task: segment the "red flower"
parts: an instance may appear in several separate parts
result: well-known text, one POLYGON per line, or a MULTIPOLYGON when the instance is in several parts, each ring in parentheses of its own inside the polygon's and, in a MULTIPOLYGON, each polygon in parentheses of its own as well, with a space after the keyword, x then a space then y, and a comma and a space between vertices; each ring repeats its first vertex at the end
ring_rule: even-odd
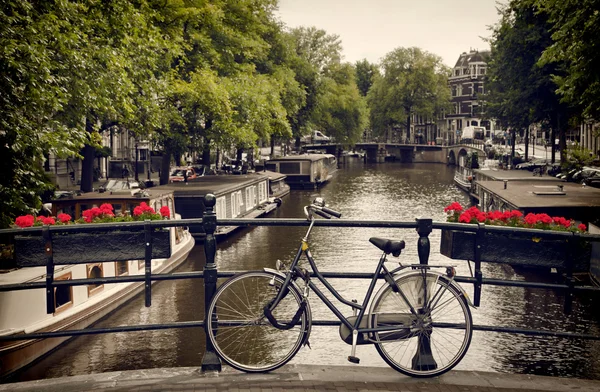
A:
POLYGON ((22 228, 29 227, 33 226, 34 222, 34 217, 31 215, 26 215, 24 216, 20 216, 16 218, 15 223, 18 226, 22 228))
POLYGON ((56 222, 54 217, 44 217, 42 220, 43 224, 46 225, 54 225, 56 222))
POLYGON ((467 212, 462 213, 459 218, 459 222, 464 223, 470 223, 470 222, 472 218, 471 214, 467 211, 467 212))
POLYGON ((537 223, 537 219, 536 214, 530 213, 526 215, 524 219, 526 223, 530 225, 534 225, 537 223))
POLYGON ((65 224, 71 221, 71 217, 69 214, 61 213, 62 214, 58 214, 57 219, 58 217, 59 221, 65 224))
POLYGON ((578 229, 581 231, 586 231, 587 229, 586 225, 582 223, 583 224, 579 224, 578 227, 578 229))
POLYGON ((155 210, 146 204, 148 203, 142 202, 139 206, 135 207, 133 212, 134 216, 139 216, 145 213, 155 214, 155 210))
POLYGON ((454 211, 459 213, 463 211, 463 207, 458 202, 454 202, 444 208, 444 212, 449 212, 454 211))
POLYGON ((168 206, 164 206, 162 207, 161 207, 159 212, 162 217, 170 217, 170 211, 168 206))
POLYGON ((103 214, 112 215, 113 215, 113 207, 112 205, 108 203, 104 203, 99 207, 100 211, 102 211, 103 214))

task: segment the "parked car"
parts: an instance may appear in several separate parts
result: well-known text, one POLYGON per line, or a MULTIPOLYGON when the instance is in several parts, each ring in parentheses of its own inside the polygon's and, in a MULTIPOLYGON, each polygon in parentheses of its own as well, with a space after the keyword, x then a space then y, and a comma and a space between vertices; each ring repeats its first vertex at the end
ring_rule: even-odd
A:
POLYGON ((596 167, 590 167, 586 166, 581 170, 573 174, 572 181, 580 183, 584 183, 587 179, 600 176, 600 168, 596 167))
POLYGON ((192 180, 198 177, 193 167, 176 167, 171 170, 169 181, 172 182, 179 182, 192 180))
POLYGON ((534 171, 534 170, 547 165, 551 162, 550 161, 546 159, 542 159, 538 158, 539 159, 534 159, 530 161, 517 164, 514 168, 521 170, 525 170, 534 171))

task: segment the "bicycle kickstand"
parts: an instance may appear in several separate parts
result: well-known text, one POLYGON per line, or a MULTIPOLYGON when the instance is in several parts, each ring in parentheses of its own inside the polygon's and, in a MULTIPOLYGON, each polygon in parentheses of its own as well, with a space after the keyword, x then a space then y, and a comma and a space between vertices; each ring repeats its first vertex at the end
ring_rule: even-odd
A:
POLYGON ((348 361, 352 363, 359 364, 360 360, 359 358, 355 356, 356 352, 357 339, 358 335, 358 332, 355 328, 352 333, 353 333, 352 340, 352 345, 351 354, 352 355, 348 356, 348 361))

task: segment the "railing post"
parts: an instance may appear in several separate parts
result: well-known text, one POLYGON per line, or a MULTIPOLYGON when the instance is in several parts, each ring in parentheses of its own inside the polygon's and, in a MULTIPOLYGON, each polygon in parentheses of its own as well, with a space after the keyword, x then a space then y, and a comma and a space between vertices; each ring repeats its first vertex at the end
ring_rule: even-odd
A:
POLYGON ((55 311, 55 302, 54 289, 53 285, 55 268, 53 258, 53 248, 52 237, 48 226, 44 225, 43 229, 42 234, 44 241, 45 246, 46 264, 46 296, 47 314, 53 314, 55 311))
POLYGON ((214 211, 214 207, 216 203, 216 197, 212 194, 206 194, 204 198, 205 211, 203 215, 203 226, 205 234, 204 247, 206 262, 204 269, 205 301, 205 310, 204 325, 206 340, 206 350, 202 362, 202 371, 221 371, 221 363, 208 336, 208 317, 210 317, 208 310, 211 302, 216 291, 217 281, 217 267, 215 263, 216 247, 216 241, 214 234, 216 227, 216 215, 214 211))
POLYGON ((430 253, 430 242, 428 237, 432 230, 432 219, 421 218, 417 218, 416 221, 418 226, 416 230, 418 231, 419 237, 417 245, 419 260, 420 264, 428 264, 429 257, 430 253))

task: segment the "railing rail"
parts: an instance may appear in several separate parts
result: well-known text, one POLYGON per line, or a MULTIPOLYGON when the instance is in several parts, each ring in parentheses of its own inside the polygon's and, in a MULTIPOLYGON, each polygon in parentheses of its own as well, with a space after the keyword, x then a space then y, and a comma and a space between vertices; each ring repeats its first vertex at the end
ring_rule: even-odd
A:
MULTIPOLYGON (((202 219, 190 219, 159 221, 36 227, 23 229, 0 229, 0 240, 17 235, 45 235, 51 242, 52 237, 47 233, 62 232, 92 232, 116 230, 142 230, 148 233, 155 228, 201 226, 205 231, 204 248, 206 264, 202 272, 198 271, 163 274, 152 274, 148 266, 142 275, 56 281, 52 279, 53 270, 52 257, 47 258, 47 270, 50 276, 46 281, 4 285, 0 285, 0 292, 36 289, 45 289, 49 292, 53 287, 132 282, 145 282, 145 306, 151 306, 151 281, 158 281, 188 279, 203 279, 205 290, 205 318, 208 313, 207 309, 217 288, 217 279, 233 276, 237 271, 219 272, 215 261, 217 246, 214 235, 217 225, 250 227, 255 226, 308 226, 306 219, 223 219, 218 222, 214 211, 215 199, 213 195, 207 195, 204 200, 206 211, 202 219)), ((575 292, 600 292, 600 287, 585 285, 576 285, 568 270, 563 283, 530 282, 504 279, 484 278, 481 269, 480 253, 477 249, 477 242, 483 234, 488 232, 505 234, 532 233, 542 238, 581 239, 592 242, 600 242, 600 235, 535 230, 522 228, 493 226, 440 222, 434 222, 430 219, 416 219, 415 222, 360 220, 317 220, 314 226, 335 227, 390 228, 415 229, 419 235, 417 242, 418 257, 421 264, 428 264, 430 251, 429 234, 434 230, 453 230, 477 234, 473 276, 455 276, 457 282, 473 284, 474 288, 475 305, 479 304, 482 285, 508 286, 530 288, 561 289, 565 294, 565 311, 569 311, 572 297, 575 292)), ((0 342, 7 341, 76 336, 111 333, 183 328, 206 328, 206 319, 201 321, 181 322, 112 327, 0 336, 0 342)), ((552 336, 581 339, 600 340, 600 336, 571 332, 540 330, 501 326, 475 325, 474 330, 541 336, 552 336)), ((202 370, 221 370, 221 363, 207 337, 205 354, 202 360, 202 370)), ((373 273, 355 273, 321 272, 325 278, 372 279, 373 273)), ((319 326, 335 326, 340 324, 339 320, 313 320, 313 324, 319 326)), ((152 245, 150 240, 146 250, 146 266, 150 265, 152 245)))

